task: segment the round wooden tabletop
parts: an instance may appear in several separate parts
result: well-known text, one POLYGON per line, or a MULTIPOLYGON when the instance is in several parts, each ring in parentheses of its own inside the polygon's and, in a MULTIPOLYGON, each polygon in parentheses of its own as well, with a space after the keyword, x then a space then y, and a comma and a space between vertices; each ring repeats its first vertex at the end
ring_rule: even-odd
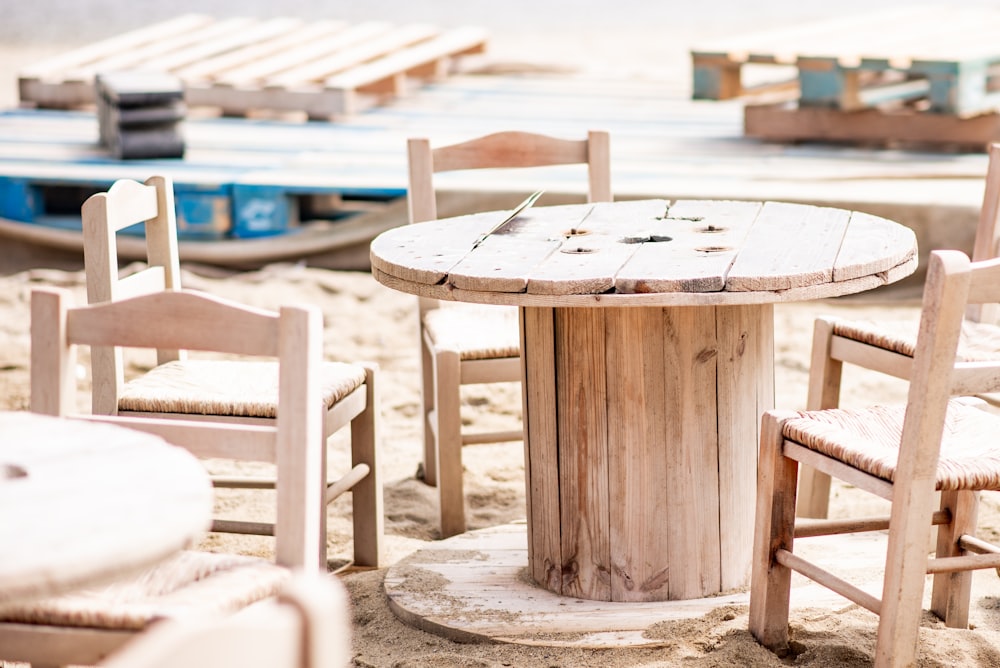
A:
POLYGON ((115 426, 21 412, 0 413, 0 536, 0 605, 34 597, 57 594, 76 587, 94 584, 149 566, 189 545, 210 527, 213 497, 210 479, 201 463, 190 453, 158 437, 115 426))
POLYGON ((915 233, 899 223, 856 211, 781 202, 635 200, 603 203, 530 208, 494 230, 511 212, 496 211, 403 226, 382 233, 371 244, 372 271, 377 281, 401 291, 438 299, 526 306, 665 305, 744 304, 807 300, 856 293, 896 281, 914 272, 918 263, 915 233))

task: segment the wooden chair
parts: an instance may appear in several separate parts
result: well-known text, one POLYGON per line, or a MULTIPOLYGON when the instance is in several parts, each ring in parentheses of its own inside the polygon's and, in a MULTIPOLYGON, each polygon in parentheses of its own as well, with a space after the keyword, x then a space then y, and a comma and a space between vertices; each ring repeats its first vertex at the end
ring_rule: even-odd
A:
MULTIPOLYGON (((462 432, 460 385, 520 381, 520 335, 516 308, 459 304, 441 305, 437 300, 419 298, 419 336, 421 349, 422 419, 424 438, 423 480, 439 488, 442 537, 466 531, 461 450, 462 445, 522 440, 522 430, 495 432, 462 432)), ((586 139, 570 140, 522 132, 500 132, 460 143, 431 149, 428 139, 412 138, 408 141, 409 185, 408 198, 410 223, 437 219, 437 204, 433 176, 437 172, 493 168, 520 168, 578 164, 588 165, 588 201, 611 201, 609 137, 606 132, 590 131, 586 139)))
MULTIPOLYGON (((908 380, 915 347, 916 333, 909 323, 850 321, 842 318, 820 317, 815 322, 806 410, 833 408, 839 406, 843 364, 847 363, 908 380)), ((984 197, 977 228, 972 260, 979 261, 998 257, 1000 249, 1000 143, 989 146, 989 160, 984 197)), ((992 307, 973 306, 969 309, 959 344, 959 356, 966 359, 1000 357, 1000 327, 996 326, 998 312, 992 307)), ((829 514, 830 477, 807 466, 800 472, 799 517, 824 518, 829 514)))
POLYGON ((310 576, 298 575, 286 584, 275 600, 259 604, 239 614, 196 620, 170 620, 158 623, 100 664, 105 668, 347 668, 351 658, 351 624, 349 616, 349 602, 343 585, 333 577, 315 574, 310 576))
POLYGON ((973 404, 967 395, 996 390, 1000 382, 1000 360, 955 362, 965 306, 1000 301, 1000 258, 974 264, 960 251, 935 251, 930 255, 918 337, 910 371, 910 387, 907 406, 796 412, 769 411, 763 416, 750 605, 750 630, 759 642, 777 652, 787 648, 791 573, 797 572, 879 615, 875 666, 912 666, 915 658, 926 574, 934 575, 930 609, 951 627, 967 627, 972 569, 1000 567, 1000 549, 974 536, 979 490, 1000 490, 999 417, 973 404), (867 593, 793 551, 795 541, 812 536, 889 529, 881 599, 867 593), (795 520, 798 468, 803 463, 892 502, 890 517, 847 520, 795 520), (936 558, 927 555, 932 524, 938 526, 936 558), (940 491, 940 511, 934 512, 935 490, 940 491))
MULTIPOLYGON (((94 414, 263 423, 273 422, 277 414, 277 373, 273 362, 264 361, 188 359, 183 349, 159 346, 156 368, 125 383, 121 347, 92 347, 92 410, 94 414)), ((129 180, 116 181, 108 191, 91 196, 83 205, 82 214, 88 301, 93 304, 181 288, 172 182, 156 175, 142 184, 129 180), (119 280, 117 233, 124 228, 145 222, 148 267, 119 280)), ((378 567, 381 563, 383 524, 382 492, 377 463, 376 424, 379 408, 375 386, 375 365, 326 362, 315 360, 322 396, 315 404, 323 406, 319 442, 325 444, 330 436, 350 423, 353 470, 340 482, 330 481, 326 495, 327 504, 348 488, 352 490, 355 566, 378 567)), ((326 564, 326 513, 322 511, 313 528, 322 539, 318 552, 301 553, 291 542, 278 546, 277 560, 287 566, 326 564)), ((269 523, 216 520, 214 531, 271 535, 275 529, 269 523)), ((215 477, 216 486, 274 488, 274 480, 215 477)), ((220 457, 256 460, 260 457, 236 448, 220 457)), ((326 451, 323 447, 321 464, 326 471, 326 451)), ((219 323, 212 323, 212 329, 225 326, 219 323)))

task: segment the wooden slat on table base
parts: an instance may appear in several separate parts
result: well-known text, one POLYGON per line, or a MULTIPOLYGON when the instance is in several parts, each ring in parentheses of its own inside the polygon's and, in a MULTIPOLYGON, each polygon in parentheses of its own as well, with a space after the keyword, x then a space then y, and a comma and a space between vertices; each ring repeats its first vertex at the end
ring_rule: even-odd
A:
POLYGON ((562 594, 597 600, 610 600, 611 594, 608 566, 610 559, 607 468, 608 464, 607 416, 603 409, 607 402, 606 374, 605 309, 556 309, 555 314, 555 349, 556 373, 548 382, 556 384, 557 429, 559 454, 559 494, 562 534, 562 594))
POLYGON ((532 528, 528 536, 529 573, 534 581, 553 591, 561 591, 562 553, 560 539, 560 527, 557 430, 555 411, 550 408, 556 405, 555 383, 544 381, 554 378, 556 365, 553 346, 526 345, 526 341, 552 341, 554 337, 554 308, 520 308, 523 387, 523 418, 526 435, 525 452, 527 515, 532 528))
POLYGON ((759 443, 759 416, 774 405, 774 373, 766 371, 773 366, 773 304, 766 305, 717 307, 718 357, 717 385, 718 399, 720 534, 721 588, 725 590, 745 586, 750 576, 750 558, 752 548, 756 491, 756 476, 746 473, 757 469, 756 448, 746 447, 746 440, 759 443), (754 402, 739 397, 756 397, 756 408, 754 402))
POLYGON ((649 336, 648 332, 658 332, 663 313, 660 308, 636 308, 632 309, 607 309, 608 364, 609 445, 614 455, 608 458, 610 489, 609 505, 611 541, 610 566, 612 598, 621 602, 663 599, 670 572, 667 566, 668 543, 659 527, 671 517, 667 499, 669 459, 670 454, 666 445, 667 419, 660 407, 666 403, 662 373, 665 363, 664 341, 659 336, 649 336), (635 508, 644 508, 642 513, 633 512, 635 508), (629 373, 614 373, 629 368, 629 373))
POLYGON ((716 322, 710 311, 718 307, 677 307, 664 310, 664 323, 660 332, 654 333, 664 337, 665 361, 660 380, 669 389, 663 409, 668 427, 664 447, 668 448, 671 465, 668 471, 668 515, 664 521, 669 542, 666 560, 670 567, 669 599, 700 597, 720 591, 718 471, 718 444, 716 396, 717 364, 716 322), (687 388, 687 392, 678 392, 675 388, 687 388))

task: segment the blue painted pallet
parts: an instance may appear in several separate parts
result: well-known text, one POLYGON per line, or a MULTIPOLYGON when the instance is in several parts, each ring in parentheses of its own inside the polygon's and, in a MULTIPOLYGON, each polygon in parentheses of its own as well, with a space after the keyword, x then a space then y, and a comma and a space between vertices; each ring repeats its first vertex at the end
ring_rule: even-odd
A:
POLYGON ((96 120, 92 113, 15 110, 0 113, 0 217, 15 221, 78 230, 80 206, 87 196, 107 189, 118 178, 144 179, 156 173, 173 178, 179 238, 188 240, 247 239, 285 234, 296 229, 304 219, 337 220, 405 195, 404 173, 400 167, 386 178, 386 170, 366 176, 364 168, 345 180, 340 173, 324 176, 321 169, 310 179, 297 178, 297 171, 309 150, 315 151, 327 137, 328 124, 257 123, 233 119, 219 119, 189 124, 195 136, 215 136, 215 144, 199 140, 186 159, 118 160, 109 157, 96 140, 96 120))

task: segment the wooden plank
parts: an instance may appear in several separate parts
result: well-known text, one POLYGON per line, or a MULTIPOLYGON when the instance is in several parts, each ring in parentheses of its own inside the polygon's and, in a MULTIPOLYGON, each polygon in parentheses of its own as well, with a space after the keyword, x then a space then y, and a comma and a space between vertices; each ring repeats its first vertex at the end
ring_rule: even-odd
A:
POLYGON ((406 280, 434 285, 443 282, 453 267, 470 252, 472 246, 488 227, 481 216, 472 215, 450 219, 445 222, 437 221, 422 223, 422 234, 435 239, 433 255, 405 243, 396 243, 384 237, 375 238, 372 244, 372 266, 385 273, 406 280))
POLYGON ((111 54, 97 60, 66 70, 63 74, 63 79, 90 82, 97 73, 115 71, 121 69, 141 69, 147 61, 151 61, 168 53, 195 45, 216 40, 234 32, 245 30, 252 23, 251 19, 238 17, 231 19, 223 20, 196 27, 174 35, 111 54))
POLYGON ((234 87, 250 85, 260 85, 264 81, 270 81, 282 73, 291 71, 305 63, 311 63, 339 50, 348 48, 358 43, 372 38, 390 29, 391 25, 385 22, 367 22, 350 26, 340 21, 328 21, 319 23, 319 28, 314 28, 303 33, 297 33, 299 40, 293 48, 276 52, 262 59, 255 59, 236 69, 230 71, 218 78, 218 83, 234 87))
MULTIPOLYGON (((560 209, 556 217, 546 213, 544 220, 528 209, 487 237, 473 251, 471 242, 468 247, 469 254, 456 262, 449 272, 448 281, 460 289, 512 292, 524 292, 527 288, 529 279, 540 264, 558 250, 562 243, 564 233, 577 226, 590 210, 589 204, 560 209), (487 280, 483 278, 483 267, 490 267, 487 280), (503 267, 498 267, 497 258, 503 258, 503 267)), ((500 211, 480 216, 483 221, 482 230, 487 230, 506 217, 507 211, 500 211)))
POLYGON ((291 28, 299 25, 302 21, 291 18, 277 18, 257 23, 251 22, 233 25, 231 30, 212 39, 196 42, 184 48, 163 54, 142 64, 143 69, 154 71, 168 71, 176 75, 179 70, 190 68, 203 68, 216 66, 220 58, 231 58, 233 53, 251 47, 257 47, 279 35, 286 34, 291 28))
POLYGON ((556 403, 556 371, 554 310, 550 308, 523 308, 520 315, 521 329, 523 412, 525 435, 525 462, 529 526, 528 543, 528 563, 533 580, 550 591, 561 592, 562 566, 563 562, 560 523, 560 494, 558 434, 554 407, 556 403))
POLYGON ((423 24, 407 24, 400 26, 393 26, 388 30, 356 42, 347 48, 331 52, 328 56, 282 72, 267 79, 265 85, 271 87, 293 88, 304 85, 321 85, 322 81, 330 76, 374 59, 396 50, 430 38, 438 33, 439 29, 431 25, 423 24))
POLYGON ((840 209, 807 206, 777 202, 766 202, 754 224, 755 232, 742 247, 730 271, 727 281, 727 291, 783 290, 829 282, 832 277, 832 270, 850 219, 850 212, 840 209), (786 244, 784 253, 777 253, 773 238, 809 238, 810 244, 786 244))
POLYGON ((694 46, 692 53, 700 56, 723 55, 735 62, 777 63, 792 64, 797 56, 804 52, 823 53, 841 48, 845 39, 849 40, 851 35, 859 36, 863 35, 872 39, 886 38, 885 26, 900 23, 908 25, 919 22, 922 14, 934 19, 940 24, 940 12, 935 9, 913 8, 890 8, 858 15, 844 15, 822 21, 802 23, 732 37, 694 46))
POLYGON ((671 569, 667 561, 669 551, 662 523, 669 513, 667 505, 669 458, 666 444, 667 426, 663 407, 665 403, 663 340, 660 335, 663 325, 662 308, 607 309, 608 404, 609 487, 611 587, 612 598, 616 601, 666 600, 671 569))
MULTIPOLYGON (((635 231, 636 238, 649 237, 649 241, 641 243, 629 260, 618 272, 615 281, 616 290, 623 293, 666 292, 672 291, 703 292, 719 291, 725 288, 726 276, 735 257, 735 249, 741 246, 760 208, 760 204, 752 202, 690 201, 684 200, 670 205, 666 210, 666 216, 650 222, 650 228, 639 227, 635 231)), ((651 211, 657 211, 655 203, 651 211)))
POLYGON ((343 22, 318 21, 303 25, 302 20, 295 18, 279 18, 266 22, 256 29, 247 32, 254 37, 248 40, 244 45, 231 50, 173 70, 174 74, 190 83, 203 79, 215 79, 225 72, 288 49, 307 41, 333 26, 342 26, 343 22))
POLYGON ((756 496, 757 445, 759 441, 760 416, 774 404, 773 373, 773 305, 716 307, 716 330, 718 338, 717 373, 719 496, 721 585, 723 591, 745 586, 749 582, 756 496))
MULTIPOLYGON (((627 205, 617 208, 606 203, 598 203, 573 209, 582 212, 580 219, 561 232, 564 239, 557 252, 553 252, 529 274, 526 291, 535 294, 577 294, 600 293, 611 290, 615 287, 615 276, 639 245, 619 242, 626 236, 633 225, 632 206, 627 205)), ((649 205, 639 205, 638 210, 647 210, 649 205)))
MULTIPOLYGON (((20 80, 42 79, 55 76, 66 70, 83 66, 111 55, 120 53, 159 39, 165 39, 197 29, 211 22, 212 18, 206 15, 196 14, 185 14, 174 19, 126 33, 57 55, 22 69, 19 75, 20 80)), ((22 93, 22 100, 32 101, 31 98, 24 98, 22 93)))
POLYGON ((1000 113, 991 112, 965 118, 950 114, 922 113, 910 110, 888 111, 869 109, 852 112, 816 107, 798 107, 783 105, 747 105, 744 110, 744 129, 746 136, 777 141, 816 141, 858 143, 906 143, 963 147, 981 151, 991 142, 1000 140, 1000 113))
POLYGON ((720 559, 718 425, 716 398, 718 343, 716 337, 716 320, 714 307, 677 307, 664 309, 663 345, 664 365, 662 372, 667 391, 664 406, 664 419, 667 429, 664 444, 671 462, 667 479, 667 512, 661 521, 668 535, 669 595, 671 599, 693 598, 719 592, 721 588, 720 559))
POLYGON ((852 212, 847 230, 833 268, 833 281, 850 280, 882 271, 886 271, 912 257, 916 252, 916 238, 911 229, 893 223, 882 218, 861 212, 852 212), (890 251, 894 249, 910 249, 896 253, 890 251))
POLYGON ((324 85, 330 88, 359 89, 367 89, 398 74, 418 74, 435 78, 446 73, 435 66, 453 56, 482 52, 485 48, 487 34, 485 30, 475 27, 461 27, 438 35, 428 40, 385 55, 378 59, 326 79, 324 85), (430 65, 434 67, 429 70, 425 69, 430 65))
POLYGON ((594 600, 611 600, 611 587, 608 575, 610 568, 610 540, 608 482, 608 427, 605 407, 607 399, 606 378, 605 309, 570 308, 555 310, 556 362, 557 393, 556 400, 559 464, 562 556, 562 594, 594 600))

